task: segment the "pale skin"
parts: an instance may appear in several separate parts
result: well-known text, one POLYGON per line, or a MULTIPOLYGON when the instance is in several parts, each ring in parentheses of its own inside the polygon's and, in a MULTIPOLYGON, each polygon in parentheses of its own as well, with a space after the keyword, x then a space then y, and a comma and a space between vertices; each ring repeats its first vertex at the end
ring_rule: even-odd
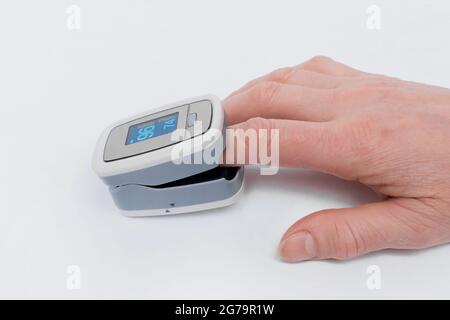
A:
POLYGON ((383 249, 420 249, 450 242, 450 89, 405 81, 390 77, 362 72, 325 57, 316 57, 295 67, 282 68, 247 83, 224 100, 224 104, 228 123, 234 127, 246 129, 280 129, 280 165, 288 167, 308 168, 331 174, 346 180, 358 181, 386 197, 383 201, 352 208, 322 210, 311 214, 299 220, 287 230, 280 241, 279 252, 284 261, 295 262, 310 260, 333 259, 345 260, 383 249))

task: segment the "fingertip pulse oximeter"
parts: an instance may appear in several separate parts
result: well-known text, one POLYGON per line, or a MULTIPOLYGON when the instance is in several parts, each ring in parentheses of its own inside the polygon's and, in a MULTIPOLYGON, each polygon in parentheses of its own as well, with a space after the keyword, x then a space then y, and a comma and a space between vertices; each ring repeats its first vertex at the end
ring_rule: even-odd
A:
POLYGON ((108 187, 116 206, 127 216, 154 216, 199 211, 226 206, 234 203, 243 188, 244 178, 244 167, 224 167, 219 165, 225 144, 225 115, 220 100, 214 95, 203 96, 176 102, 118 122, 105 129, 98 142, 93 157, 93 169, 108 187))

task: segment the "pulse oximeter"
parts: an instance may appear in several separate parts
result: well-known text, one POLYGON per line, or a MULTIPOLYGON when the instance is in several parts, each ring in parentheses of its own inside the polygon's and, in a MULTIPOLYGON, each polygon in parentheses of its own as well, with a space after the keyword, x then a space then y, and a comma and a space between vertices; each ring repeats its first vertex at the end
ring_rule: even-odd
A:
POLYGON ((225 144, 225 115, 220 101, 216 96, 207 95, 170 104, 118 122, 105 129, 98 142, 93 157, 93 169, 108 187, 114 201, 118 208, 127 216, 152 216, 199 211, 226 206, 234 203, 243 188, 244 174, 244 167, 225 167, 219 165, 225 144))

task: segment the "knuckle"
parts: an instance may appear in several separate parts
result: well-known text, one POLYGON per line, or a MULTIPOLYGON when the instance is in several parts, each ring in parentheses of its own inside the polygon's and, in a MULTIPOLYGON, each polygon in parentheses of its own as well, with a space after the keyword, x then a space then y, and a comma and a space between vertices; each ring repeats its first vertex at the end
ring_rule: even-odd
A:
POLYGON ((283 67, 285 68, 280 68, 272 72, 269 77, 272 80, 277 82, 284 83, 288 82, 289 79, 295 69, 291 67, 283 67))
POLYGON ((248 119, 243 125, 244 129, 259 128, 269 129, 269 130, 274 126, 273 121, 272 119, 267 119, 260 117, 253 117, 255 118, 248 119))
POLYGON ((315 66, 333 62, 333 60, 329 57, 321 55, 318 55, 311 58, 304 63, 304 65, 309 66, 315 66))
POLYGON ((266 105, 271 105, 271 103, 275 100, 281 86, 281 84, 274 81, 265 81, 258 84, 253 88, 249 94, 251 99, 259 102, 266 105))

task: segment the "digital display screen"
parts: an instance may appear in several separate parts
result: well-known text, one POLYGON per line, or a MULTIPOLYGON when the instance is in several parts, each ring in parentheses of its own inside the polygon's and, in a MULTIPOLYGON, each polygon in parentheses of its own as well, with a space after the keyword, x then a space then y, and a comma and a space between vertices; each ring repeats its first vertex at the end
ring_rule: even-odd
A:
POLYGON ((145 122, 134 125, 129 127, 126 143, 126 145, 132 144, 143 141, 163 135, 173 132, 177 128, 178 116, 178 112, 168 115, 145 122))

